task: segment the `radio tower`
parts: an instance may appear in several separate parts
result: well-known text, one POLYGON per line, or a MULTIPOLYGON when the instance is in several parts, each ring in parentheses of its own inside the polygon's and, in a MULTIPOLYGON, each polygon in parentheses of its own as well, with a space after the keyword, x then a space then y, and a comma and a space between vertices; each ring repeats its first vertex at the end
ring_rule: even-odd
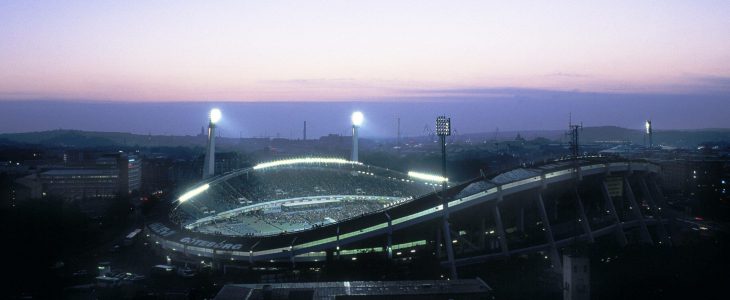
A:
POLYGON ((583 127, 582 122, 580 125, 576 125, 572 124, 572 117, 569 121, 570 147, 571 154, 573 158, 577 158, 580 154, 579 141, 579 130, 582 130, 583 127))

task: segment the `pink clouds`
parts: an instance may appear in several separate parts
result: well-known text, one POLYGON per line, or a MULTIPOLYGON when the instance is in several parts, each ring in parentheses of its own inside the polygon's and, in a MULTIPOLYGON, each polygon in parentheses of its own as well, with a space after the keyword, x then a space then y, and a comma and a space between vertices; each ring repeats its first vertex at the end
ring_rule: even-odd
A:
POLYGON ((695 85, 688 74, 707 76, 730 76, 730 41, 726 38, 730 27, 730 10, 720 1, 641 3, 615 1, 583 3, 492 4, 480 2, 374 2, 356 3, 302 2, 274 3, 184 3, 173 7, 155 4, 101 3, 7 3, 0 7, 0 98, 26 97, 119 100, 240 100, 247 101, 367 99, 404 96, 399 90, 425 88, 457 88, 477 86, 595 90, 600 91, 626 90, 630 92, 692 92, 695 85))

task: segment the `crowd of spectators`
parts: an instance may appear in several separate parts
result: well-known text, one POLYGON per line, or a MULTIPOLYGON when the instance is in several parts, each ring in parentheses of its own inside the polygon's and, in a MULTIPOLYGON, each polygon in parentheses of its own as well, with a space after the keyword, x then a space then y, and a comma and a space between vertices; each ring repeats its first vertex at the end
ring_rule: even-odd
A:
POLYGON ((399 178, 363 171, 344 168, 310 168, 278 168, 263 170, 235 178, 231 185, 238 187, 238 192, 245 198, 257 201, 267 201, 300 197, 324 195, 371 195, 395 197, 414 197, 432 191, 431 187, 422 183, 408 181, 404 181, 405 178, 399 178))
POLYGON ((287 209, 274 211, 268 210, 259 210, 247 212, 220 220, 196 228, 197 231, 225 235, 245 236, 250 235, 266 235, 303 230, 341 221, 370 213, 382 209, 384 205, 391 201, 385 200, 353 200, 349 199, 336 202, 319 203, 299 206, 293 209, 287 209))
POLYGON ((185 224, 200 218, 241 207, 247 205, 284 199, 313 196, 338 195, 362 195, 407 198, 414 198, 432 191, 434 187, 423 183, 409 180, 400 174, 380 169, 372 170, 366 167, 360 166, 353 167, 348 165, 344 167, 289 166, 258 170, 246 173, 212 185, 208 190, 192 199, 183 203, 171 213, 170 217, 173 222, 185 224))

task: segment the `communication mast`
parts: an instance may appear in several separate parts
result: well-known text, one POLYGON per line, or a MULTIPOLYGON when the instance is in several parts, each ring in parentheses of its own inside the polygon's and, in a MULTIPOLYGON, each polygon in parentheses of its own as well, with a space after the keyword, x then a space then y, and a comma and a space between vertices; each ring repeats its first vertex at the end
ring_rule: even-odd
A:
POLYGON ((583 127, 582 123, 582 121, 580 125, 574 124, 572 124, 572 120, 570 121, 569 122, 569 129, 570 141, 569 143, 570 147, 571 155, 574 159, 581 155, 580 154, 579 141, 579 129, 581 132, 583 127))

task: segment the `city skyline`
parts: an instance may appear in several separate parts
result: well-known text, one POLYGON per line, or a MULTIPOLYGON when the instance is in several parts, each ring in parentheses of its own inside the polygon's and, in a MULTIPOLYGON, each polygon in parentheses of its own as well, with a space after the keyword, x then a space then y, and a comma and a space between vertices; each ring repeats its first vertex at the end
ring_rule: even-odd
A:
POLYGON ((350 135, 350 116, 353 111, 362 111, 366 118, 360 132, 363 137, 395 137, 398 117, 401 121, 402 136, 421 136, 427 134, 424 130, 425 125, 433 130, 436 116, 446 114, 454 120, 454 129, 460 134, 518 131, 566 130, 570 120, 588 127, 601 126, 616 126, 643 131, 646 119, 652 120, 655 130, 689 130, 719 128, 730 128, 730 109, 724 96, 692 96, 687 99, 681 95, 652 95, 564 92, 533 90, 502 89, 469 91, 477 95, 484 93, 502 93, 509 96, 485 101, 476 97, 433 97, 426 101, 417 102, 400 100, 389 102, 179 102, 172 103, 160 102, 28 101, 0 101, 0 133, 28 132, 67 129, 161 135, 197 135, 208 122, 208 111, 212 108, 221 108, 223 116, 218 127, 223 137, 277 136, 296 139, 301 137, 303 122, 307 121, 308 138, 314 138, 330 134, 350 135))

